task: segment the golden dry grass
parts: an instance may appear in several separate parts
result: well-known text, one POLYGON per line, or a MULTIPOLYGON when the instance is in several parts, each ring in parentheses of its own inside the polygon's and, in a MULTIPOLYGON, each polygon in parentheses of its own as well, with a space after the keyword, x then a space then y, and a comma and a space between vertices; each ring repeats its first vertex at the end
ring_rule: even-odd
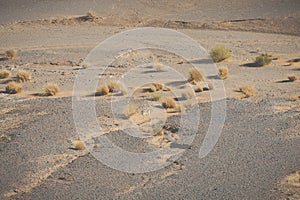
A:
POLYGON ((248 98, 253 96, 256 92, 255 88, 253 86, 247 85, 249 86, 243 86, 238 89, 240 89, 240 93, 241 91, 244 95, 244 98, 248 98))
POLYGON ((43 96, 55 96, 59 91, 59 87, 55 84, 51 83, 47 83, 49 84, 44 85, 43 90, 41 94, 43 96))
POLYGON ((210 54, 210 55, 214 62, 220 62, 230 57, 231 57, 231 53, 229 49, 225 48, 226 47, 222 45, 220 46, 216 46, 211 49, 210 54))
POLYGON ((20 93, 22 90, 22 86, 20 84, 13 81, 14 82, 9 82, 6 87, 6 93, 13 94, 20 93))
POLYGON ((172 108, 176 108, 176 101, 175 103, 174 99, 170 98, 166 98, 162 103, 163 108, 167 109, 172 108))
POLYGON ((150 91, 153 92, 155 92, 163 89, 163 85, 158 83, 153 83, 150 87, 150 91))
POLYGON ((229 74, 228 68, 220 68, 218 69, 219 73, 219 77, 222 79, 227 79, 229 74))
POLYGON ((299 100, 299 96, 295 95, 292 95, 291 98, 292 101, 296 101, 299 100))
POLYGON ((131 116, 138 112, 139 108, 138 107, 135 103, 131 102, 130 102, 128 106, 127 113, 130 117, 131 116))
POLYGON ((31 76, 29 72, 23 70, 19 70, 17 74, 17 81, 20 82, 25 82, 30 80, 31 78, 31 76))
POLYGON ((114 81, 113 81, 109 83, 108 82, 107 88, 108 86, 109 92, 113 92, 119 88, 118 85, 118 83, 114 81))
POLYGON ((85 18, 86 20, 93 21, 97 19, 98 17, 95 11, 91 10, 89 10, 86 15, 85 18))
POLYGON ((5 58, 10 59, 14 59, 17 55, 16 51, 12 49, 10 50, 5 51, 5 58))
POLYGON ((291 75, 289 76, 288 77, 289 81, 293 82, 299 79, 298 78, 296 75, 291 75))
POLYGON ((111 92, 108 91, 110 91, 108 86, 107 85, 103 85, 105 86, 102 86, 98 88, 97 89, 95 95, 98 96, 102 96, 107 95, 111 92))
POLYGON ((9 70, 3 69, 0 71, 0 79, 2 79, 10 77, 11 73, 9 70))
POLYGON ((197 86, 195 89, 195 92, 203 92, 204 90, 205 89, 201 86, 197 86))
POLYGON ((204 77, 202 73, 203 72, 201 72, 198 70, 194 68, 190 70, 189 73, 189 77, 188 81, 191 82, 195 81, 196 82, 204 81, 204 77))
POLYGON ((76 150, 84 150, 86 148, 84 142, 83 142, 80 140, 74 140, 73 143, 73 149, 76 150))

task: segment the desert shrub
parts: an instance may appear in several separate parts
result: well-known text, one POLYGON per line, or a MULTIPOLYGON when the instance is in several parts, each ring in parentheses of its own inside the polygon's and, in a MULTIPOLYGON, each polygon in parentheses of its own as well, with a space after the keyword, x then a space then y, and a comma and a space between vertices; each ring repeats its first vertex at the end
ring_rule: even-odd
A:
POLYGON ((291 98, 292 101, 296 101, 299 100, 299 96, 295 95, 292 95, 291 98))
POLYGON ((11 49, 12 50, 9 50, 5 51, 5 58, 10 59, 14 59, 17 55, 16 51, 11 49))
POLYGON ((151 100, 154 101, 160 101, 162 97, 163 96, 159 93, 156 93, 151 95, 151 100))
POLYGON ((298 78, 296 75, 290 75, 292 76, 288 76, 289 81, 293 82, 299 79, 298 78))
POLYGON ((252 86, 243 86, 239 88, 241 90, 239 91, 243 93, 245 98, 246 98, 250 97, 254 95, 256 91, 254 87, 252 86))
POLYGON ((272 59, 271 56, 266 53, 264 53, 260 54, 260 55, 256 57, 255 62, 256 65, 259 66, 263 66, 268 64, 271 63, 272 59))
POLYGON ((163 89, 163 85, 158 83, 153 83, 150 87, 150 91, 153 92, 158 91, 163 89))
POLYGON ((210 54, 210 55, 214 62, 220 62, 230 57, 231 55, 231 53, 229 49, 225 48, 226 47, 222 45, 220 46, 216 46, 211 49, 210 54))
POLYGON ((113 92, 119 88, 118 85, 118 83, 113 81, 109 83, 108 82, 107 88, 108 86, 109 92, 113 92))
POLYGON ((23 70, 19 70, 17 74, 17 78, 18 82, 25 82, 30 80, 31 78, 31 76, 29 72, 23 70))
POLYGON ((59 92, 59 88, 56 84, 50 83, 46 84, 43 88, 43 90, 41 94, 43 96, 54 96, 59 92))
POLYGON ((204 77, 202 73, 203 72, 201 72, 198 70, 194 68, 190 70, 189 73, 189 77, 188 81, 191 82, 197 82, 204 81, 204 77))
POLYGON ((73 143, 73 148, 71 149, 78 150, 84 150, 86 148, 84 143, 80 140, 74 140, 73 143))
POLYGON ((20 84, 13 81, 14 82, 9 82, 6 87, 6 93, 13 94, 20 93, 22 90, 22 86, 20 84))
POLYGON ((102 86, 98 88, 97 89, 95 95, 98 96, 102 96, 107 95, 111 92, 108 91, 110 91, 107 85, 103 85, 105 86, 102 86))
POLYGON ((220 68, 218 69, 219 73, 219 77, 222 79, 227 79, 229 74, 228 68, 220 68))
POLYGON ((97 12, 92 11, 94 10, 89 10, 84 18, 85 18, 85 20, 89 21, 93 21, 97 19, 98 17, 96 13, 97 12))
POLYGON ((163 108, 167 109, 172 108, 176 108, 176 104, 174 100, 175 99, 170 98, 166 98, 162 103, 163 108))
POLYGON ((11 72, 5 69, 4 69, 0 71, 0 79, 2 79, 10 77, 11 73, 11 72))
POLYGON ((195 92, 203 92, 204 90, 205 89, 201 86, 197 86, 195 89, 195 92))

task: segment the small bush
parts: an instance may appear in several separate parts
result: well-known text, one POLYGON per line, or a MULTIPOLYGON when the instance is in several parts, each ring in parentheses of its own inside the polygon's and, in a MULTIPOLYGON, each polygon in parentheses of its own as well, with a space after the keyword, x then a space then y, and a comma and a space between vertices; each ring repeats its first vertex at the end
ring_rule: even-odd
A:
POLYGON ((114 82, 110 82, 107 86, 109 90, 109 92, 113 92, 119 88, 118 85, 118 83, 113 81, 114 82))
POLYGON ((17 77, 18 82, 25 82, 30 80, 31 78, 31 77, 30 73, 27 72, 23 70, 20 70, 19 72, 18 70, 17 77))
POLYGON ((163 108, 167 109, 172 108, 176 108, 176 104, 174 100, 171 98, 166 98, 162 103, 163 108))
POLYGON ((240 92, 241 92, 243 93, 245 98, 248 98, 254 95, 256 91, 253 86, 244 86, 240 87, 240 92))
POLYGON ((78 150, 84 150, 86 148, 84 143, 80 140, 74 140, 73 143, 73 148, 71 149, 78 150))
POLYGON ((296 75, 290 75, 292 76, 288 76, 288 78, 290 82, 293 82, 299 79, 298 78, 296 75))
POLYGON ((220 62, 230 57, 231 57, 231 53, 229 49, 225 48, 225 46, 221 45, 223 46, 215 46, 215 47, 211 49, 210 54, 210 55, 214 62, 220 62))
POLYGON ((271 63, 272 59, 271 56, 266 53, 264 53, 256 57, 255 64, 258 66, 263 66, 268 64, 271 63))
POLYGON ((10 71, 9 71, 5 69, 4 69, 0 71, 0 79, 2 79, 10 77, 11 74, 10 71))
POLYGON ((110 91, 107 85, 103 85, 105 86, 102 86, 98 88, 97 89, 95 95, 98 96, 102 96, 107 95, 111 92, 110 91))
POLYGON ((89 21, 93 21, 97 19, 98 17, 96 13, 92 10, 89 10, 86 15, 85 18, 85 20, 89 21))
POLYGON ((43 92, 40 94, 43 96, 55 96, 59 91, 59 87, 55 84, 50 83, 46 84, 43 88, 43 92))
POLYGON ((292 97, 291 95, 291 100, 294 101, 298 101, 299 100, 299 96, 295 95, 293 95, 292 97))
POLYGON ((151 100, 154 101, 160 101, 162 97, 162 95, 158 93, 154 94, 151 95, 151 100))
POLYGON ((5 58, 10 59, 14 59, 17 55, 16 51, 14 50, 7 50, 5 53, 5 58))
POLYGON ((228 68, 220 68, 218 69, 219 73, 219 77, 222 79, 227 79, 229 74, 228 68))
POLYGON ((205 89, 201 86, 197 86, 195 89, 195 92, 203 92, 204 90, 205 89))
POLYGON ((150 87, 150 91, 153 92, 155 92, 163 89, 163 85, 158 83, 153 83, 150 87))
POLYGON ((189 71, 189 76, 190 76, 188 80, 190 82, 197 82, 204 81, 204 77, 202 73, 196 69, 194 68, 189 71))
POLYGON ((13 94, 20 93, 22 90, 22 86, 20 84, 13 81, 14 82, 9 82, 6 87, 6 93, 13 94))

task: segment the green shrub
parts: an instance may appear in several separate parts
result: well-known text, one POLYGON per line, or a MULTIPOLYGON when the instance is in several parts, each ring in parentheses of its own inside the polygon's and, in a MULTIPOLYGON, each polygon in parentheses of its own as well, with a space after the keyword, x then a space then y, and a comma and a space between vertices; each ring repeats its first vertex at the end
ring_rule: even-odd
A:
POLYGON ((255 64, 258 66, 263 66, 268 64, 271 63, 272 59, 271 56, 266 53, 264 53, 256 57, 255 64))
POLYGON ((214 62, 220 62, 230 57, 231 57, 231 51, 229 49, 225 48, 225 46, 221 45, 223 46, 216 46, 211 49, 210 54, 210 55, 214 62))

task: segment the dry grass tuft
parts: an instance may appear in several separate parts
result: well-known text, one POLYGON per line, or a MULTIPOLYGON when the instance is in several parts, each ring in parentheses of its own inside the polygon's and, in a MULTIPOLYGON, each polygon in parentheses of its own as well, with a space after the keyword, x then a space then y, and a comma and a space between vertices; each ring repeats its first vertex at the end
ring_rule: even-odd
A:
POLYGON ((89 21, 93 21, 97 19, 98 17, 95 11, 91 10, 89 10, 86 15, 85 18, 85 20, 89 21))
POLYGON ((41 94, 43 96, 54 96, 59 92, 59 88, 56 84, 50 83, 46 84, 43 88, 43 90, 41 94))
POLYGON ((203 92, 204 90, 205 89, 201 86, 197 86, 195 89, 195 92, 203 92))
POLYGON ((0 79, 2 79, 10 77, 11 73, 11 72, 5 69, 4 69, 0 71, 0 79))
POLYGON ((159 93, 156 93, 151 95, 151 100, 154 101, 160 101, 162 97, 163 96, 159 93))
POLYGON ((158 83, 153 83, 150 87, 150 91, 153 92, 155 92, 163 89, 163 85, 158 83))
POLYGON ((230 57, 231 57, 231 53, 229 49, 225 48, 226 47, 222 45, 220 46, 216 46, 211 49, 210 54, 210 55, 214 62, 220 62, 230 57))
POLYGON ((14 59, 17 55, 16 51, 11 49, 12 50, 7 50, 5 53, 5 58, 10 59, 14 59))
POLYGON ((189 76, 190 76, 188 80, 190 82, 197 82, 204 81, 204 77, 202 73, 203 72, 201 72, 198 70, 194 68, 189 71, 189 76))
POLYGON ((152 66, 157 72, 161 72, 164 71, 164 67, 163 64, 162 64, 158 62, 154 62, 152 66))
POLYGON ((22 90, 22 86, 20 84, 13 81, 14 82, 9 82, 6 87, 6 93, 13 94, 20 93, 22 90))
POLYGON ((163 108, 167 109, 172 108, 176 108, 176 104, 174 100, 175 99, 170 98, 166 98, 162 103, 163 108))
POLYGON ((299 100, 299 96, 295 95, 293 95, 292 97, 291 95, 291 100, 294 101, 295 101, 299 100))
POLYGON ((74 140, 73 143, 73 148, 71 149, 78 150, 84 150, 86 148, 84 142, 83 142, 80 140, 74 140))
POLYGON ((225 79, 227 79, 229 74, 228 68, 220 68, 218 69, 219 73, 219 77, 224 80, 225 79))
POLYGON ((127 113, 130 117, 131 116, 138 112, 139 108, 138 107, 135 103, 131 102, 131 104, 130 102, 128 106, 127 113))
POLYGON ((23 70, 19 70, 17 74, 17 78, 18 82, 25 82, 30 80, 31 78, 31 76, 29 72, 23 70))
POLYGON ((110 92, 110 90, 108 86, 107 85, 103 85, 105 86, 102 86, 98 88, 97 89, 95 95, 97 96, 101 96, 108 95, 110 92))
POLYGON ((240 89, 240 93, 241 91, 244 95, 244 98, 248 98, 254 95, 256 91, 254 87, 252 86, 243 86, 238 89, 240 89))
POLYGON ((259 66, 263 66, 268 64, 271 63, 272 59, 270 55, 267 54, 269 53, 264 53, 260 54, 260 55, 256 57, 255 64, 255 65, 259 66))
POLYGON ((299 79, 298 78, 296 75, 290 75, 292 76, 288 76, 288 78, 290 82, 293 82, 299 79))
POLYGON ((108 86, 109 92, 113 92, 119 88, 118 85, 118 83, 114 81, 113 81, 109 83, 108 82, 107 88, 108 86))

